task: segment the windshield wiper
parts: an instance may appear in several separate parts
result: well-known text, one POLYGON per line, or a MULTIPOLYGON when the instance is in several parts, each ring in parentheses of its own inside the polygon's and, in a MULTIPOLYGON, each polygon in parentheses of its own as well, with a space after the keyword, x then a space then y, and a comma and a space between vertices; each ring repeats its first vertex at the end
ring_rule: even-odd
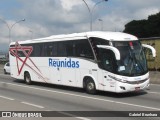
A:
POLYGON ((138 56, 138 60, 135 58, 137 62, 138 65, 138 62, 141 67, 144 72, 146 70, 144 69, 142 64, 138 61, 140 58, 141 53, 143 49, 142 50, 142 46, 141 48, 138 56))
POLYGON ((128 64, 131 59, 131 68, 129 72, 130 76, 132 73, 133 68, 134 64, 134 61, 132 55, 132 53, 129 49, 129 57, 128 64))
POLYGON ((128 59, 132 61, 131 64, 132 62, 131 67, 129 74, 132 75, 133 68, 135 68, 133 69, 137 72, 133 74, 135 75, 137 73, 138 73, 137 67, 142 71, 144 71, 144 69, 140 62, 136 59, 135 54, 135 52, 134 54, 131 50, 130 53, 130 59, 128 59))
MULTIPOLYGON (((134 57, 134 59, 139 68, 143 71, 144 71, 144 69, 142 65, 139 61, 139 60, 136 59, 135 54, 133 55, 134 57)), ((138 59, 140 57, 139 55, 138 59)))

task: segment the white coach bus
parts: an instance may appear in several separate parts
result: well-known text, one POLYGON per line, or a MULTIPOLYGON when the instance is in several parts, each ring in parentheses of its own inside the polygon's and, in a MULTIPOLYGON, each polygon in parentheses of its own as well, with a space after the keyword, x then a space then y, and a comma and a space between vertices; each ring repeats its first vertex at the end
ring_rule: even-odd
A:
POLYGON ((107 32, 93 31, 95 32, 78 33, 63 35, 57 35, 39 39, 30 40, 14 42, 10 43, 10 57, 11 77, 18 79, 24 79, 27 84, 31 84, 32 81, 39 82, 68 86, 84 88, 88 93, 93 94, 98 90, 105 91, 109 91, 119 93, 142 90, 148 87, 150 79, 143 47, 151 49, 154 58, 156 56, 156 52, 154 48, 148 45, 141 44, 137 37, 128 34, 117 32, 107 32))

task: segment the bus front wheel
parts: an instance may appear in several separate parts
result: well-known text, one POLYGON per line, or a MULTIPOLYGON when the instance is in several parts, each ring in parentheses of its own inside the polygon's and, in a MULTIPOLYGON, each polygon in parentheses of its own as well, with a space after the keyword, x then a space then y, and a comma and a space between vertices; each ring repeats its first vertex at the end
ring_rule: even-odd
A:
POLYGON ((24 81, 25 79, 26 84, 30 85, 31 83, 31 78, 29 73, 27 71, 24 76, 24 81))
POLYGON ((87 93, 91 94, 95 94, 96 93, 96 89, 94 81, 90 78, 89 77, 86 81, 86 87, 85 85, 86 91, 87 93))

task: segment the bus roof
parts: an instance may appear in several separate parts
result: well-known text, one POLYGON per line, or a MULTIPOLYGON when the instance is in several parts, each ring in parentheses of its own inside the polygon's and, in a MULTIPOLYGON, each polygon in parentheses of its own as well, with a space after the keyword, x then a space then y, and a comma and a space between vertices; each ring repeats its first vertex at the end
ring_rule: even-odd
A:
MULTIPOLYGON (((120 32, 114 32, 98 31, 93 31, 89 32, 77 33, 69 34, 55 35, 43 38, 28 40, 22 41, 18 41, 22 44, 31 43, 48 42, 53 41, 58 41, 73 40, 83 39, 92 37, 96 37, 104 39, 111 41, 131 41, 138 40, 138 38, 132 35, 120 32)), ((15 44, 15 42, 10 43, 13 44, 15 44)))

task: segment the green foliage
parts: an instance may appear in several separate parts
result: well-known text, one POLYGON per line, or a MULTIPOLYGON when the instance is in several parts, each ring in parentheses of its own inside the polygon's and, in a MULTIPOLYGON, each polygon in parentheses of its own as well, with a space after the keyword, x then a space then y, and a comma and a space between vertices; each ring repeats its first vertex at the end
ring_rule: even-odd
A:
POLYGON ((130 22, 125 25, 125 30, 123 32, 127 33, 132 34, 140 38, 153 37, 160 37, 160 12, 154 15, 149 16, 147 20, 134 20, 130 22))

